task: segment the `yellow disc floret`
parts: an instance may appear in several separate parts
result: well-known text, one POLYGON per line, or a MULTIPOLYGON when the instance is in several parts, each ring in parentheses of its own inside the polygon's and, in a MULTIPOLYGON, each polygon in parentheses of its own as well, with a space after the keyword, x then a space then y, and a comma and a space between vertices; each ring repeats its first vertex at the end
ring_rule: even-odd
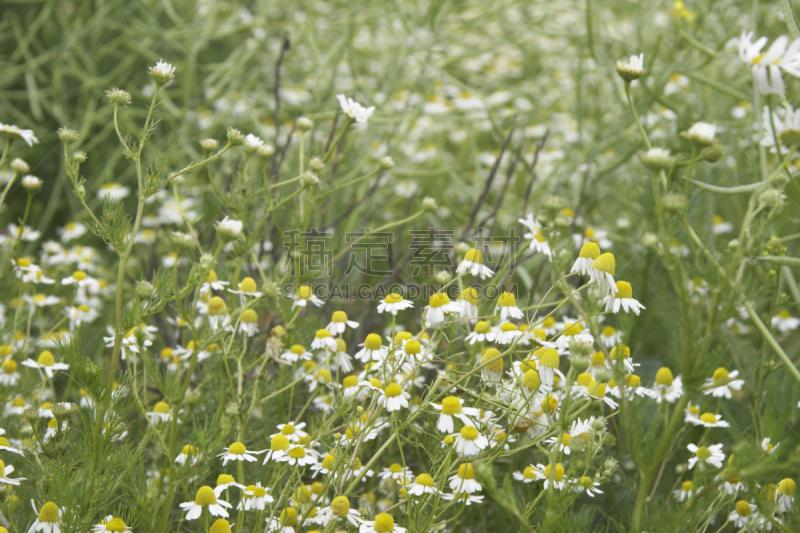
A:
POLYGON ((585 259, 589 259, 594 260, 598 258, 601 254, 600 250, 598 246, 595 242, 589 241, 582 246, 580 250, 579 257, 585 259))
POLYGON ((591 267, 602 272, 610 274, 613 276, 615 273, 615 267, 616 267, 614 255, 611 253, 603 253, 594 260, 591 267))

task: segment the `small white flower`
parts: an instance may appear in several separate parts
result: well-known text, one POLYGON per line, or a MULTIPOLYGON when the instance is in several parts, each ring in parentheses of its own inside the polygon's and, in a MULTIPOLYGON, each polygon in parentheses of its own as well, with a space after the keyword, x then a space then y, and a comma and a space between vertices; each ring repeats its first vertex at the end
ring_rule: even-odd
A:
POLYGON ((722 452, 723 444, 716 444, 709 446, 698 446, 692 443, 687 445, 687 449, 694 455, 688 461, 688 469, 692 469, 696 463, 700 462, 701 464, 711 464, 717 468, 721 468, 726 455, 722 452))
POLYGON ((366 108, 357 102, 355 102, 352 98, 346 97, 342 94, 338 94, 337 97, 342 111, 351 119, 358 123, 366 123, 373 113, 375 108, 373 106, 366 108))
POLYGON ((247 450, 244 444, 240 442, 235 442, 227 448, 224 448, 225 452, 219 455, 223 460, 223 466, 227 464, 228 461, 237 461, 256 462, 257 460, 255 456, 265 452, 263 451, 251 451, 247 450))

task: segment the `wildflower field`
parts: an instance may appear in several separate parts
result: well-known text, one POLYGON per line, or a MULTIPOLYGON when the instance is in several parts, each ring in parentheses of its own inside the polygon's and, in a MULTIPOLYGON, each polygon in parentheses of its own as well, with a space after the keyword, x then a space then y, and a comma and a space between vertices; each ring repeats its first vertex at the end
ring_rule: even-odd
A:
POLYGON ((6 0, 0 11, 0 533, 140 532, 144 533, 699 532, 800 531, 796 492, 800 464, 800 110, 800 5, 791 0, 450 1, 74 0, 6 0))

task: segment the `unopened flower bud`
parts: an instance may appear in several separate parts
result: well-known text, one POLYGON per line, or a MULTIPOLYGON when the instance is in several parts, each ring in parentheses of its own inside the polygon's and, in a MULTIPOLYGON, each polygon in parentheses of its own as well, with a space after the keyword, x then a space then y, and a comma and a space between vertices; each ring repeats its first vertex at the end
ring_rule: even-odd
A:
POLYGON ((722 146, 719 142, 715 141, 714 143, 701 149, 700 154, 706 162, 714 163, 720 160, 723 154, 722 150, 722 146))
POLYGON ((80 138, 80 134, 75 130, 65 127, 63 127, 58 129, 58 134, 63 143, 71 143, 75 142, 80 138))
POLYGON ((557 211, 561 210, 564 205, 563 199, 557 196, 549 195, 544 198, 543 202, 545 209, 552 211, 557 211))
POLYGON ((391 157, 389 156, 385 156, 380 159, 380 164, 381 168, 386 169, 391 169, 395 167, 395 163, 391 157))
POLYGON ((22 417, 29 422, 33 422, 39 419, 39 412, 38 408, 32 406, 28 406, 22 413, 22 417))
POLYGON ((737 249, 740 247, 740 243, 739 239, 733 239, 729 241, 728 245, 728 249, 732 251, 737 249))
POLYGON ((317 157, 312 157, 309 163, 309 167, 311 171, 315 173, 319 173, 324 170, 325 166, 321 159, 317 157))
POLYGON ((200 140, 200 144, 203 150, 208 153, 215 151, 219 148, 219 143, 216 139, 210 138, 207 138, 200 140))
POLYGON ((427 211, 434 211, 439 208, 438 207, 436 200, 430 197, 425 197, 423 200, 422 205, 423 209, 427 211))
POLYGON ((435 277, 435 278, 438 282, 443 284, 449 282, 452 278, 451 274, 448 272, 443 270, 443 271, 438 272, 435 277))
POLYGON ((649 168, 656 171, 661 170, 667 170, 671 168, 675 165, 675 159, 671 154, 669 150, 662 148, 654 147, 645 152, 640 152, 639 156, 642 162, 649 168))
POLYGON ((79 183, 74 186, 74 193, 79 200, 83 201, 85 198, 86 190, 85 192, 85 187, 84 185, 79 183))
POLYGON ((285 334, 286 330, 285 329, 282 325, 278 325, 271 330, 271 335, 277 337, 281 337, 285 334))
POLYGON ((171 232, 171 238, 173 243, 177 248, 181 250, 192 249, 196 247, 197 243, 193 236, 189 234, 176 231, 171 232))
POLYGON ((15 158, 11 163, 11 168, 14 173, 19 174, 25 174, 29 172, 30 168, 28 164, 23 160, 19 158, 15 158))
POLYGON ((782 207, 784 202, 784 194, 779 190, 771 187, 762 191, 758 198, 758 202, 760 207, 772 209, 782 207))
POLYGON ((110 102, 115 105, 120 106, 127 106, 132 102, 132 98, 130 94, 126 91, 122 90, 118 88, 114 88, 106 91, 106 95, 110 102))
POLYGON ((139 280, 135 285, 135 291, 136 297, 142 300, 147 300, 151 298, 155 292, 155 288, 149 281, 145 280, 139 280))
POLYGON ((36 192, 41 186, 43 182, 37 177, 30 175, 26 175, 28 176, 23 177, 21 183, 26 190, 30 192, 36 192))
POLYGON ((297 127, 301 132, 305 132, 310 130, 313 126, 313 121, 305 116, 297 118, 297 127))
POLYGON ((160 60, 154 67, 150 67, 149 72, 152 78, 157 85, 165 85, 174 79, 175 75, 175 68, 169 63, 160 60))
POLYGON ((88 158, 88 156, 86 152, 80 150, 73 153, 72 157, 75 162, 79 164, 83 164, 88 158))
POLYGON ((638 56, 633 55, 628 59, 618 60, 616 64, 616 71, 625 82, 630 82, 639 78, 643 75, 644 71, 643 62, 643 53, 638 56))
POLYGON ((641 242, 647 248, 655 250, 659 247, 659 241, 657 236, 652 233, 648 232, 643 235, 641 242))
POLYGON ((242 238, 243 238, 243 222, 225 217, 222 221, 218 222, 216 226, 217 234, 223 242, 228 242, 242 238))
POLYGON ((245 135, 237 129, 230 126, 227 131, 227 138, 232 146, 242 146, 245 142, 245 135))
POLYGON ((320 181, 317 175, 310 171, 306 171, 302 176, 301 181, 301 185, 305 187, 310 187, 318 185, 320 181))
POLYGON ((677 193, 666 193, 663 198, 663 202, 664 208, 667 213, 676 213, 680 212, 686 208, 687 203, 687 199, 683 194, 677 193))
POLYGON ((270 157, 275 154, 275 149, 272 145, 266 144, 262 144, 264 145, 259 146, 257 150, 258 155, 265 157, 270 157))
POLYGON ((199 261, 200 267, 204 272, 209 271, 214 266, 215 262, 213 255, 207 252, 201 254, 199 261))

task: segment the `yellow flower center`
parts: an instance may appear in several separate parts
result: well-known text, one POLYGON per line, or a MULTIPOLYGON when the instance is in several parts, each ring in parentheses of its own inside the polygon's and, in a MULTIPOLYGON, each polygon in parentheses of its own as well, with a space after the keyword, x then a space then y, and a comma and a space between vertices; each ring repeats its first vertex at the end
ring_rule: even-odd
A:
POLYGON ((218 477, 217 482, 217 486, 224 485, 231 483, 233 483, 235 480, 233 476, 229 474, 220 474, 218 477))
POLYGON ((413 355, 419 354, 421 351, 421 345, 419 341, 414 340, 410 340, 404 345, 404 350, 406 354, 413 355))
POLYGON ((385 388, 384 393, 386 397, 391 398, 397 397, 401 395, 403 391, 401 387, 396 383, 391 383, 385 388))
POLYGON ((294 459, 301 459, 305 457, 306 453, 303 447, 301 446, 298 446, 291 448, 288 453, 289 456, 294 459))
POLYGON ((598 246, 595 242, 590 241, 584 244, 581 248, 579 255, 580 258, 594 260, 598 258, 601 254, 600 250, 598 246))
POLYGON ((394 343, 400 346, 403 342, 411 340, 413 337, 411 333, 406 331, 399 331, 395 336, 394 343))
POLYGON ((476 248, 471 248, 465 255, 465 260, 473 263, 482 264, 483 262, 483 257, 482 252, 475 249, 476 248))
POLYGON ((252 497, 261 497, 266 496, 267 492, 264 487, 260 487, 256 485, 250 485, 245 488, 248 492, 252 493, 252 497))
POLYGON ((53 354, 50 351, 46 350, 42 352, 38 357, 37 362, 40 366, 44 366, 48 367, 53 366, 55 362, 53 354))
POLYGON ((625 359, 630 357, 630 348, 623 344, 618 344, 611 349, 610 354, 611 359, 617 361, 625 359))
POLYGON ((316 331, 315 337, 319 339, 332 337, 331 333, 326 329, 320 329, 316 331))
POLYGON ((73 279, 77 281, 82 281, 86 279, 87 278, 87 274, 85 272, 81 271, 74 271, 72 275, 73 279))
POLYGON ((390 533, 394 531, 394 521, 391 515, 387 513, 381 513, 376 516, 374 523, 373 528, 376 533, 390 533))
POLYGON ((245 309, 240 316, 240 320, 242 323, 249 324, 258 323, 258 316, 256 312, 252 309, 245 309))
POLYGON ((105 527, 107 531, 116 532, 122 532, 126 531, 126 525, 124 521, 120 518, 116 518, 116 517, 105 523, 105 527))
POLYGON ((343 387, 346 388, 350 388, 354 387, 358 385, 358 380, 357 376, 350 375, 352 376, 348 376, 343 379, 343 387))
POLYGON ((692 490, 693 486, 693 482, 690 480, 688 480, 683 482, 681 487, 683 491, 687 492, 692 490))
POLYGON ((589 373, 582 373, 577 376, 576 382, 579 386, 588 387, 591 383, 593 379, 592 375, 589 373))
POLYGON ((17 370, 18 366, 17 362, 12 359, 8 359, 2 363, 2 369, 4 373, 8 374, 12 374, 17 370))
POLYGON ((244 444, 240 442, 235 442, 229 446, 229 453, 235 455, 242 455, 246 453, 246 448, 244 444))
POLYGON ((574 336, 580 334, 583 330, 583 326, 579 323, 565 323, 563 328, 562 335, 568 337, 574 336))
POLYGON ((708 413, 705 413, 700 416, 700 420, 708 424, 715 424, 717 423, 717 419, 716 415, 706 412, 708 413))
POLYGON ((712 453, 708 447, 702 446, 700 447, 699 447, 696 453, 696 456, 701 459, 707 459, 711 457, 712 453))
POLYGON ((713 376, 713 382, 715 385, 719 385, 723 384, 727 382, 729 378, 729 374, 727 370, 723 367, 719 367, 714 371, 713 376))
POLYGON ((617 281, 616 283, 617 291, 616 298, 625 299, 632 299, 632 288, 629 282, 621 281, 617 281))
POLYGON ((20 258, 16 264, 20 267, 26 268, 30 266, 31 264, 30 260, 26 258, 20 258))
POLYGON ((245 293, 253 293, 257 292, 257 285, 253 278, 249 277, 245 277, 240 284, 240 290, 245 293))
POLYGON ((593 481, 590 477, 584 476, 583 476, 579 479, 578 483, 583 487, 588 490, 593 488, 593 481))
POLYGON ((542 234, 540 229, 538 228, 537 228, 535 236, 535 240, 539 242, 546 242, 546 240, 544 236, 542 234))
POLYGON ((10 447, 10 444, 7 438, 3 437, 0 437, 0 446, 10 447))
POLYGON ((752 510, 749 503, 744 500, 739 500, 735 506, 737 514, 741 517, 745 517, 751 514, 752 510))
POLYGON ((590 395, 596 398, 604 398, 606 391, 606 383, 600 382, 602 383, 597 383, 596 381, 592 381, 588 387, 588 391, 590 395))
POLYGON ((210 301, 207 307, 207 312, 209 316, 218 316, 223 314, 227 311, 227 306, 222 298, 215 296, 210 301))
POLYGON ((370 378, 369 383, 374 387, 379 389, 383 389, 383 384, 376 378, 370 378))
POLYGON ((335 458, 332 454, 327 454, 323 459, 321 463, 321 466, 327 470, 331 471, 334 468, 335 458))
POLYGON ((610 274, 613 276, 615 273, 615 259, 613 253, 604 253, 597 257, 592 263, 591 267, 602 272, 610 274))
POLYGON ((632 388, 637 388, 641 386, 641 380, 639 376, 631 374, 632 375, 626 375, 626 383, 627 387, 632 388))
POLYGON ((294 527, 298 522, 297 517, 297 513, 293 507, 287 507, 281 512, 280 517, 280 522, 283 526, 290 527, 294 527))
POLYGON ((786 478, 778 483, 777 487, 777 491, 786 496, 790 497, 794 497, 796 489, 796 482, 790 478, 786 478))
POLYGON ((291 424, 285 424, 281 430, 281 433, 285 435, 290 435, 294 434, 295 430, 295 426, 291 424))
MULTIPOLYGON (((553 480, 557 482, 561 482, 564 477, 564 467, 560 463, 556 463, 553 475, 553 480)), ((548 464, 545 468, 543 473, 548 480, 551 476, 552 468, 551 470, 551 465, 548 464)))
POLYGON ((474 330, 476 333, 483 334, 487 333, 491 331, 491 325, 486 321, 478 321, 475 326, 474 330))
POLYGON ((182 446, 182 448, 181 453, 188 456, 192 456, 196 454, 197 450, 193 445, 189 444, 182 446))
POLYGON ((422 473, 416 477, 416 483, 423 486, 430 487, 434 487, 434 482, 433 477, 426 473, 422 473))
POLYGON ((429 303, 430 307, 434 308, 438 308, 445 305, 449 304, 450 300, 447 294, 440 292, 432 295, 429 299, 429 303))
POLYGON ((591 366, 596 367, 603 366, 606 360, 605 355, 601 351, 597 351, 592 354, 590 361, 591 366))
POLYGON ((282 433, 278 434, 271 438, 271 442, 270 449, 274 451, 284 451, 288 449, 290 445, 288 438, 282 433))
POLYGON ((458 473, 458 477, 462 479, 474 479, 474 471, 472 463, 463 463, 459 466, 458 473))
POLYGON ((289 351, 299 356, 305 353, 305 349, 302 345, 297 344, 293 345, 292 345, 289 351))
POLYGON ((39 522, 50 523, 57 523, 59 520, 59 509, 57 505, 53 502, 49 501, 42 506, 40 510, 37 518, 39 522))
POLYGON ((502 358, 497 358, 500 354, 499 350, 492 348, 488 348, 484 353, 481 360, 481 365, 488 363, 484 368, 487 370, 495 372, 502 372, 504 364, 502 358), (489 361, 493 361, 489 363, 489 361))
POLYGON ((345 496, 338 496, 331 501, 330 507, 332 512, 335 516, 343 518, 347 516, 350 510, 350 506, 349 499, 345 496))
POLYGON ((396 293, 390 293, 385 297, 384 302, 390 304, 394 304, 399 303, 403 300, 402 296, 396 293))
POLYGON ((332 322, 337 323, 346 323, 348 319, 348 318, 347 314, 343 311, 335 311, 332 315, 332 322))
POLYGON ((368 350, 377 350, 381 348, 382 344, 382 340, 380 336, 373 333, 367 335, 364 343, 364 347, 368 350))
POLYGON ((657 384, 668 387, 672 385, 674 378, 672 373, 670 369, 666 367, 661 367, 657 372, 655 380, 657 384))
POLYGON ((208 486, 201 486, 196 493, 195 504, 202 506, 206 506, 215 505, 217 501, 215 494, 212 488, 208 486))
POLYGON ((515 297, 512 293, 508 292, 504 292, 498 297, 497 305, 501 307, 512 307, 516 306, 516 301, 515 297))
POLYGON ((530 466, 525 467, 525 468, 522 473, 524 478, 527 479, 536 479, 537 477, 537 473, 536 469, 532 466, 528 465, 530 466))
POLYGON ((525 372, 521 381, 522 385, 531 390, 535 390, 540 386, 541 382, 538 372, 534 369, 530 369, 525 372))
POLYGON ((304 285, 299 287, 296 294, 299 299, 307 300, 312 297, 313 292, 311 287, 307 285, 304 285))
POLYGON ((478 294, 477 290, 473 287, 468 287, 461 292, 459 296, 459 300, 466 301, 473 305, 477 305, 478 298, 478 294))
POLYGON ((539 357, 538 364, 543 367, 547 367, 557 369, 560 363, 560 359, 557 350, 552 348, 542 348, 535 351, 534 354, 539 357))
POLYGON ((548 394, 540 403, 542 409, 544 413, 549 414, 554 413, 557 407, 558 402, 556 398, 552 395, 548 394))
POLYGON ((468 440, 472 441, 476 440, 479 436, 479 431, 475 428, 471 426, 464 426, 461 430, 460 434, 462 438, 468 440))

